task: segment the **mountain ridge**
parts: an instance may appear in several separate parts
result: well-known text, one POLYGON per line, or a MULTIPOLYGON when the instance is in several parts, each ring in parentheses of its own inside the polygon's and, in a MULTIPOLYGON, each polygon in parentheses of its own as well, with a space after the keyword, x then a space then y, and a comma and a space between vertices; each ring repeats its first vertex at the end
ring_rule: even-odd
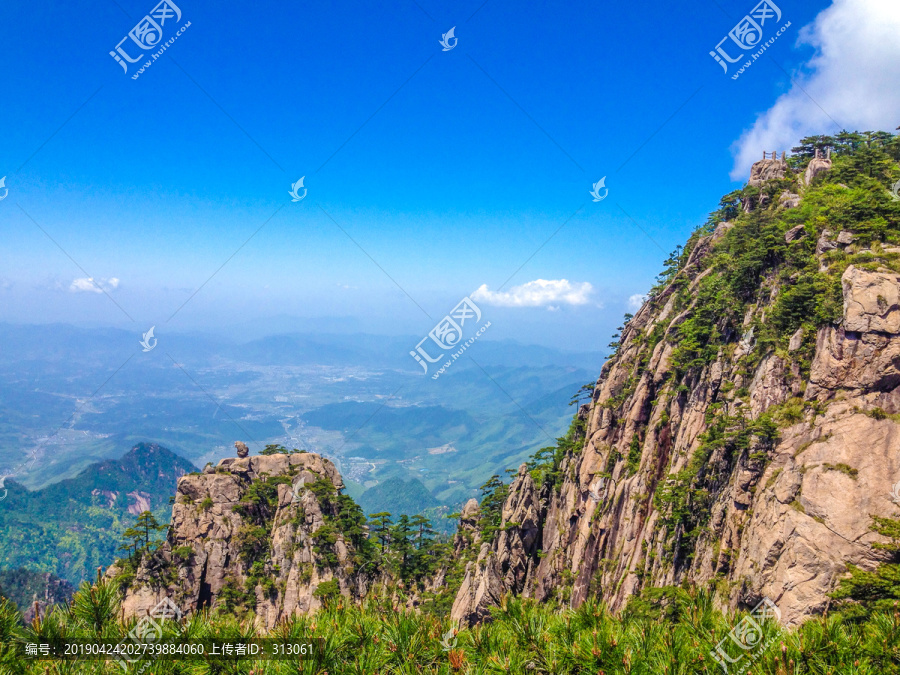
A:
POLYGON ((74 478, 66 479, 32 492, 10 478, 5 483, 9 492, 0 509, 0 566, 7 569, 26 568, 33 571, 50 572, 73 583, 92 578, 98 566, 107 566, 115 557, 122 533, 142 511, 154 511, 162 520, 167 521, 169 499, 178 477, 197 469, 191 463, 155 443, 138 443, 118 459, 104 460, 88 466, 74 478))
POLYGON ((824 141, 833 155, 811 139, 788 161, 768 158, 754 165, 749 184, 723 198, 718 211, 670 259, 650 297, 634 317, 627 317, 614 355, 604 366, 589 403, 581 407, 569 435, 551 452, 523 466, 495 511, 497 535, 485 534, 470 514, 483 507, 469 506, 468 536, 480 550, 469 556, 451 616, 468 624, 484 620, 507 593, 577 605, 596 595, 617 612, 646 589, 687 584, 716 586, 723 607, 748 609, 767 596, 778 604, 786 623, 797 623, 830 607, 830 595, 850 565, 871 571, 891 556, 874 546, 888 541, 871 530, 871 516, 892 516, 891 485, 900 475, 895 456, 900 438, 900 207, 889 191, 900 146, 890 134, 883 146, 846 137, 824 141))

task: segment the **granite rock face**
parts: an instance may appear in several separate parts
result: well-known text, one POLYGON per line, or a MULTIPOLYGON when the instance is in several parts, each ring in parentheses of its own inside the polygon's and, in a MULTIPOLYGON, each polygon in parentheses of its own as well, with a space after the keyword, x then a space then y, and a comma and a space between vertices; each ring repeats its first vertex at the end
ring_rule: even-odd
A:
POLYGON ((508 593, 546 599, 569 600, 574 607, 596 592, 615 611, 643 588, 722 579, 730 590, 719 599, 725 608, 750 608, 765 596, 776 602, 787 625, 827 608, 829 594, 850 563, 870 570, 885 558, 870 545, 883 539, 869 529, 872 515, 896 517, 890 489, 900 478, 900 425, 890 417, 900 411, 900 274, 848 266, 842 277, 843 311, 840 323, 820 327, 815 335, 798 331, 789 338, 788 355, 806 348, 812 356, 808 377, 802 376, 797 364, 770 350, 748 371, 740 361, 755 345, 753 321, 767 306, 752 306, 744 320, 745 334, 673 389, 671 331, 691 314, 693 306, 673 317, 675 287, 693 289, 704 274, 701 263, 714 243, 715 233, 697 242, 679 280, 647 302, 625 326, 617 355, 604 365, 590 405, 582 408, 585 442, 580 452, 567 454, 560 469, 562 485, 536 499, 534 484, 523 468, 511 486, 504 509, 504 522, 516 525, 482 547, 477 563, 470 564, 452 616, 469 624, 485 619, 488 607, 508 593), (702 452, 713 408, 748 423, 790 401, 804 411, 770 438, 751 435, 746 449, 730 451, 721 446, 702 452), (672 522, 670 507, 658 497, 692 461, 698 461, 711 478, 702 517, 687 525, 672 522), (650 353, 642 336, 661 334, 650 353), (639 450, 638 466, 629 468, 625 458, 639 450))
POLYGON ((832 167, 832 160, 828 157, 822 158, 824 157, 817 156, 810 161, 807 167, 803 178, 805 185, 809 186, 817 176, 831 169, 832 167))
POLYGON ((788 169, 787 163, 781 159, 774 158, 772 159, 764 159, 756 162, 752 165, 749 183, 752 186, 758 186, 768 180, 783 178, 788 169))
MULTIPOLYGON (((479 554, 476 562, 468 563, 464 580, 451 610, 451 619, 472 624, 482 621, 487 617, 489 607, 499 603, 503 594, 509 592, 521 594, 534 570, 534 558, 540 546, 540 511, 534 482, 523 464, 511 485, 501 513, 501 526, 492 543, 473 540, 471 544, 479 545, 479 554)), ((474 533, 478 506, 476 500, 470 500, 462 513, 461 525, 474 533)))
POLYGON ((278 620, 292 614, 313 611, 322 604, 313 594, 320 583, 336 579, 342 593, 349 595, 356 593, 355 581, 347 574, 352 549, 339 532, 332 548, 338 564, 331 564, 314 551, 314 533, 324 526, 334 507, 326 499, 324 505, 306 485, 324 479, 337 489, 344 486, 333 463, 311 452, 223 459, 212 472, 184 475, 178 482, 169 536, 154 556, 142 564, 124 598, 122 611, 125 616, 143 616, 163 598, 169 596, 184 613, 218 606, 225 588, 245 590, 252 575, 245 551, 256 546, 255 560, 263 562, 262 574, 256 580, 270 579, 271 583, 258 583, 249 590, 249 604, 262 628, 271 628, 278 620), (276 478, 277 500, 272 510, 254 504, 248 491, 263 480, 276 478))
POLYGON ((844 330, 863 333, 875 332, 895 335, 900 333, 900 274, 872 272, 862 270, 850 265, 842 276, 842 282, 844 297, 844 330))
POLYGON ((799 195, 785 191, 779 196, 779 204, 787 209, 800 207, 799 206, 802 200, 799 195))

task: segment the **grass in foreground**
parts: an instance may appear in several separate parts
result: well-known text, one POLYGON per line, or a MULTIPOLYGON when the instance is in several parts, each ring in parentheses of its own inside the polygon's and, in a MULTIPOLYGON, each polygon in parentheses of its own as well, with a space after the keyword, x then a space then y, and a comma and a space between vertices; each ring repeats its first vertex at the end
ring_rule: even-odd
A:
MULTIPOLYGON (((190 660, 150 662, 143 672, 161 675, 217 673, 270 674, 305 673, 327 675, 374 673, 577 673, 682 675, 724 672, 710 653, 746 615, 727 617, 714 608, 711 593, 673 588, 658 591, 632 605, 617 618, 596 602, 587 602, 576 610, 557 609, 525 599, 509 599, 494 611, 492 623, 456 632, 447 619, 395 608, 389 602, 370 600, 359 606, 340 599, 315 615, 293 617, 266 635, 255 630, 251 621, 203 613, 164 623, 165 636, 240 638, 322 639, 323 651, 303 661, 243 661, 236 664, 212 664, 190 660)), ((727 672, 760 675, 838 674, 871 675, 900 673, 900 612, 876 611, 863 620, 849 621, 842 615, 814 618, 795 630, 784 630, 774 623, 764 623, 761 636, 749 636, 754 644, 771 643, 768 649, 737 650, 733 643, 727 648, 731 657, 744 654, 727 672)), ((23 627, 19 613, 9 601, 0 605, 0 672, 7 674, 120 674, 123 669, 113 661, 28 661, 14 654, 13 643, 51 637, 119 639, 135 626, 135 621, 119 622, 119 596, 115 585, 102 581, 92 586, 84 583, 70 605, 54 609, 39 622, 23 627)), ((141 672, 140 663, 128 672, 141 672)))

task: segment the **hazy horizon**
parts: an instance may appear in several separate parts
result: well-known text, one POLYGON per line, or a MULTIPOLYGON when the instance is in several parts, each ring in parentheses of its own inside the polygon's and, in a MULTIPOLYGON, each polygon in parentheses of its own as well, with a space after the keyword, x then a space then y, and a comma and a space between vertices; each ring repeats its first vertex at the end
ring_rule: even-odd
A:
MULTIPOLYGON (((421 327, 412 322, 399 325, 389 317, 382 321, 366 321, 354 316, 304 316, 272 315, 249 320, 202 322, 172 330, 155 326, 155 336, 200 336, 213 337, 237 343, 285 335, 308 335, 313 336, 344 335, 377 336, 411 339, 410 350, 420 338, 421 327)), ((509 341, 525 346, 543 347, 565 353, 590 353, 605 354, 609 351, 606 344, 615 328, 616 319, 612 319, 608 330, 589 324, 574 327, 575 333, 562 335, 539 321, 524 324, 520 321, 510 326, 492 323, 491 329, 480 341, 495 342, 509 341), (531 326, 530 330, 521 330, 522 325, 531 326)), ((51 326, 56 325, 87 330, 116 330, 135 335, 136 345, 150 325, 135 328, 130 322, 70 321, 49 317, 44 321, 12 321, 0 317, 0 325, 27 327, 51 326)), ((489 313, 494 316, 504 309, 490 308, 489 313)))

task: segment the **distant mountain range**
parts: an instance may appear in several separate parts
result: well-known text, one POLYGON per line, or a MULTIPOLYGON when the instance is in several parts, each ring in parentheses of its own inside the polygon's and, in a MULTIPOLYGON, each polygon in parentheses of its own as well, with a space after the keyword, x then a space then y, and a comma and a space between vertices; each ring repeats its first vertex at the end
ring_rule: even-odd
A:
POLYGON ((0 503, 0 568, 10 570, 24 567, 33 571, 50 572, 75 584, 95 576, 97 567, 110 565, 119 554, 118 549, 123 531, 132 525, 141 511, 151 510, 161 522, 168 522, 171 510, 169 502, 179 476, 197 470, 191 463, 159 445, 142 443, 135 446, 119 460, 106 460, 89 466, 74 477, 50 485, 40 490, 30 491, 13 480, 6 480, 7 495, 0 503))
POLYGON ((437 501, 419 480, 413 479, 406 481, 400 478, 394 477, 386 480, 366 490, 357 500, 366 515, 386 511, 395 516, 404 515, 416 515, 439 505, 437 501))
MULTIPOLYGON (((347 365, 402 369, 417 373, 420 368, 408 354, 423 337, 335 333, 284 333, 243 341, 231 339, 227 335, 213 335, 198 333, 168 333, 157 329, 158 349, 170 353, 179 360, 198 365, 216 363, 226 359, 261 365, 347 365)), ((63 324, 12 324, 0 322, 0 365, 19 364, 30 362, 56 362, 61 370, 86 363, 110 361, 111 355, 139 353, 140 332, 106 327, 86 328, 63 324)), ((602 352, 570 352, 537 345, 527 345, 511 340, 483 340, 478 342, 477 359, 480 366, 516 366, 526 363, 532 366, 592 366, 599 370, 605 357, 602 352)))

